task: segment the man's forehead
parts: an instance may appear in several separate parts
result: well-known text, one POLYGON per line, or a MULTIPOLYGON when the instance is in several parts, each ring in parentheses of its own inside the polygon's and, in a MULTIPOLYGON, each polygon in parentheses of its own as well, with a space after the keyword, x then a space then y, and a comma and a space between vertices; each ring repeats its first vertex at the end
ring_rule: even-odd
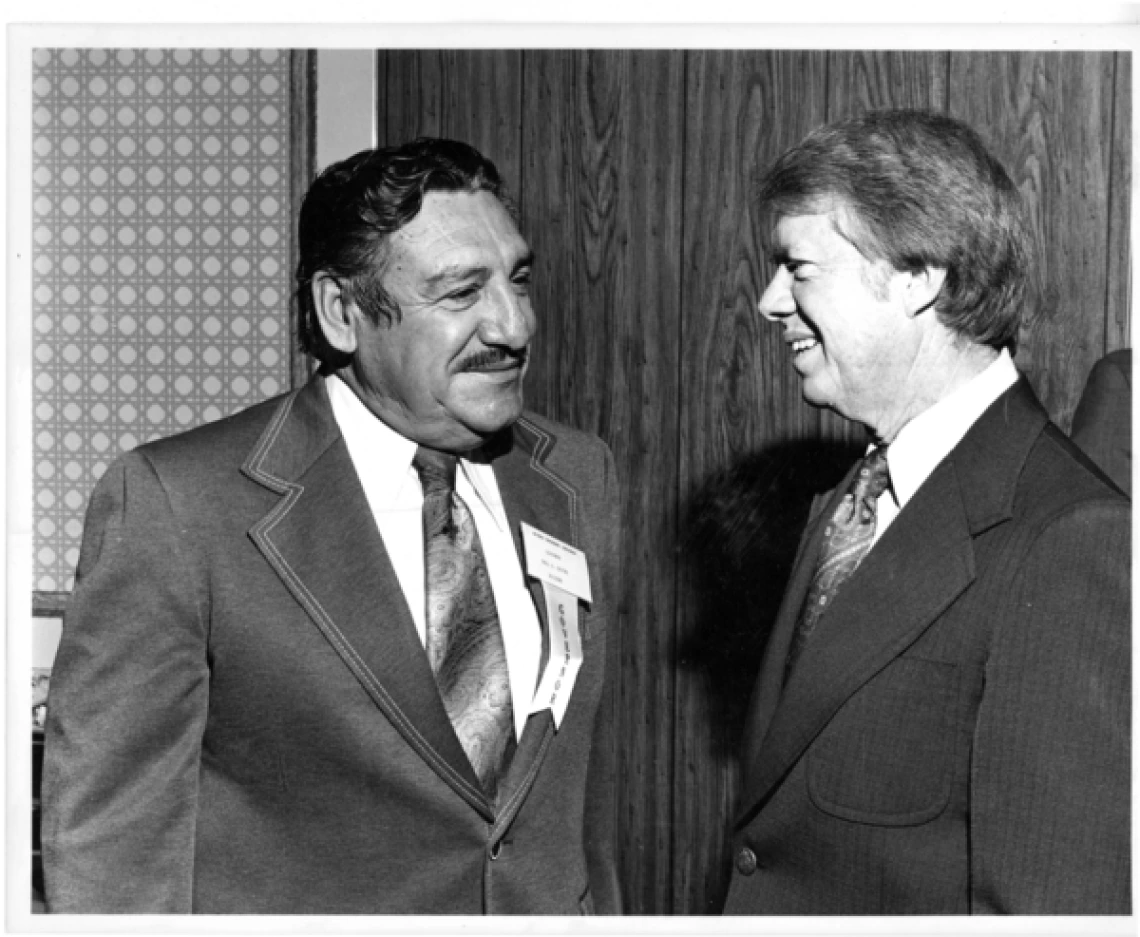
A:
POLYGON ((772 232, 772 238, 776 245, 784 247, 805 239, 816 237, 825 232, 834 229, 834 214, 830 213, 803 212, 780 215, 775 221, 772 232))
POLYGON ((786 249, 797 243, 809 242, 814 245, 834 244, 838 240, 855 247, 852 234, 860 229, 858 217, 844 204, 834 201, 811 206, 800 212, 790 212, 777 217, 771 233, 772 245, 778 249, 786 249))
POLYGON ((492 193, 480 191, 476 193, 451 193, 431 192, 426 195, 420 212, 392 236, 391 245, 397 250, 401 248, 425 260, 458 252, 489 250, 497 252, 527 250, 525 242, 503 204, 492 193))

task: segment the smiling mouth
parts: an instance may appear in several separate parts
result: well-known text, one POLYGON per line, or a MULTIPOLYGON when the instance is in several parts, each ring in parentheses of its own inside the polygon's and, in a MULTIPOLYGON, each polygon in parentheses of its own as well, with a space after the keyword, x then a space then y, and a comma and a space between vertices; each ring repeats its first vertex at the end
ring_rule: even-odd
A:
POLYGON ((498 350, 490 350, 475 354, 466 360, 460 367, 461 372, 496 374, 521 370, 528 357, 528 351, 525 349, 514 353, 498 350))
POLYGON ((485 364, 480 366, 465 368, 464 371, 468 373, 483 374, 500 374, 520 371, 524 362, 517 360, 510 360, 494 364, 485 364))
POLYGON ((819 345, 819 341, 814 338, 800 338, 790 343, 791 350, 794 357, 798 357, 806 352, 819 345))

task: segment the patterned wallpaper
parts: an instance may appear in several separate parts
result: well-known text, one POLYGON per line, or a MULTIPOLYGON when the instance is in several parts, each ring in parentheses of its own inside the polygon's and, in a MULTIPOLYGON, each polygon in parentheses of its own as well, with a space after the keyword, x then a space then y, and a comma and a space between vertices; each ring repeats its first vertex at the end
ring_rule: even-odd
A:
POLYGON ((34 589, 49 592, 71 590, 87 498, 94 484, 118 454, 147 441, 206 423, 289 388, 289 281, 290 277, 289 54, 279 50, 39 49, 33 57, 33 305, 35 528, 34 589))

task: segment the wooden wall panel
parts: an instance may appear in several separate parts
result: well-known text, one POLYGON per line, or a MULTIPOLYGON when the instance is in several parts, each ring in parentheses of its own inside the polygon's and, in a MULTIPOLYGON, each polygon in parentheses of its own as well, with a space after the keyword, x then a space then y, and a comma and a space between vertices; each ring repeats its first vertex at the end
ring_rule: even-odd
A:
POLYGON ((881 108, 915 108, 939 110, 945 109, 949 59, 948 53, 889 51, 831 51, 828 57, 827 120, 831 121, 881 108))
POLYGON ((444 82, 442 135, 470 143, 495 163, 512 194, 517 197, 521 190, 520 160, 522 105, 521 65, 523 53, 518 50, 447 50, 442 53, 444 82))
POLYGON ((381 146, 404 142, 422 135, 450 137, 469 143, 495 163, 514 198, 519 195, 521 180, 520 148, 521 138, 521 50, 395 50, 379 52, 377 63, 378 87, 378 142, 381 146))
POLYGON ((994 148, 1028 202, 1041 245, 1037 294, 1027 306, 1020 334, 1017 360, 1055 421, 1067 431, 1088 371, 1105 350, 1104 310, 1108 302, 1108 199, 1113 107, 1114 53, 1082 52, 956 52, 951 55, 949 112, 973 125, 994 148))
POLYGON ((619 857, 628 908, 633 913, 659 913, 670 883, 672 786, 668 772, 672 743, 674 590, 676 525, 679 299, 681 229, 682 59, 673 53, 594 52, 525 53, 522 218, 537 254, 535 299, 540 325, 528 387, 528 401, 541 413, 602 435, 613 449, 623 490, 625 592, 619 610, 623 668, 614 715, 620 729, 619 857))
POLYGON ((925 106, 961 116, 983 132, 1029 199, 1044 242, 1045 286, 1029 310, 1020 360, 1053 413, 1066 426, 1092 361, 1129 340, 1130 53, 991 53, 977 52, 428 50, 381 52, 378 59, 380 143, 439 133, 469 140, 497 161, 520 205, 522 229, 537 253, 534 295, 539 327, 526 394, 531 408, 603 436, 614 451, 623 487, 623 593, 616 616, 623 635, 622 670, 612 705, 619 732, 619 865, 629 913, 710 913, 719 910, 729 875, 727 844, 737 787, 736 751, 758 661, 782 592, 811 492, 832 484, 864 444, 863 430, 805 404, 779 328, 757 314, 756 302, 771 273, 751 199, 755 174, 815 125, 877 106, 925 106))
POLYGON ((443 135, 443 53, 438 50, 379 50, 377 58, 377 101, 378 113, 377 128, 378 146, 391 145, 410 140, 422 135, 439 136, 443 135))
POLYGON ((780 326, 765 321, 755 306, 771 272, 751 203, 754 174, 824 118, 826 52, 690 52, 686 89, 685 200, 680 477, 683 529, 679 583, 674 832, 675 873, 670 908, 674 913, 707 913, 718 909, 727 883, 727 822, 737 793, 736 748, 759 657, 788 571, 778 564, 795 538, 779 536, 796 525, 775 517, 789 501, 786 481, 800 469, 801 440, 819 437, 819 413, 804 404, 780 326))
POLYGON ((817 411, 804 404, 779 328, 759 315, 756 304, 771 273, 758 224, 750 207, 755 174, 824 118, 826 52, 710 52, 691 52, 687 88, 685 202, 685 311, 683 382, 687 392, 682 423, 681 472, 686 486, 750 453, 758 441, 783 436, 814 435, 818 429, 817 411), (786 99, 798 95, 800 104, 793 116, 784 113, 786 99))
POLYGON ((528 222, 526 234, 536 254, 534 297, 539 330, 532 348, 527 387, 527 405, 557 420, 563 409, 575 409, 585 402, 580 386, 583 377, 579 358, 582 348, 577 331, 593 319, 586 314, 576 315, 578 271, 583 261, 577 228, 581 221, 576 192, 580 164, 575 91, 579 58, 571 51, 554 51, 540 56, 533 52, 524 53, 524 112, 530 115, 541 114, 545 119, 525 121, 522 139, 522 174, 525 180, 519 206, 528 222))
POLYGON ((1104 352, 1130 346, 1131 255, 1130 247, 1132 92, 1132 52, 1117 52, 1114 56, 1113 123, 1110 176, 1108 197, 1107 300, 1104 352))

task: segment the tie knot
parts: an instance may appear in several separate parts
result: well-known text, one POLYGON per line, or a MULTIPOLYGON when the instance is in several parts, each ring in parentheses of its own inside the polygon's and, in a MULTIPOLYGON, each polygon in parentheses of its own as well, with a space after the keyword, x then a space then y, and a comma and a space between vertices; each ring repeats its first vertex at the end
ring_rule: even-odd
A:
POLYGON ((887 446, 880 446, 875 449, 864 458, 856 479, 857 500, 862 500, 866 502, 874 502, 889 487, 890 481, 889 468, 887 458, 887 446))
POLYGON ((416 451, 412 464, 419 475, 425 494, 440 492, 449 492, 454 491, 457 461, 457 455, 419 446, 416 451))

